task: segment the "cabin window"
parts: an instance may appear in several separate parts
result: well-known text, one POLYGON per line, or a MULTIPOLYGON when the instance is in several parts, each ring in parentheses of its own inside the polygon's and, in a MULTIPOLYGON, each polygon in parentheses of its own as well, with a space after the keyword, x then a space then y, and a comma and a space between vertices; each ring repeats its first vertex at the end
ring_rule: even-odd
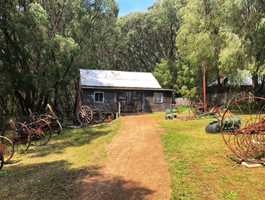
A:
POLYGON ((163 103, 163 93, 154 93, 154 103, 159 104, 163 103))
POLYGON ((95 103, 104 103, 104 92, 95 92, 94 95, 94 99, 95 103))

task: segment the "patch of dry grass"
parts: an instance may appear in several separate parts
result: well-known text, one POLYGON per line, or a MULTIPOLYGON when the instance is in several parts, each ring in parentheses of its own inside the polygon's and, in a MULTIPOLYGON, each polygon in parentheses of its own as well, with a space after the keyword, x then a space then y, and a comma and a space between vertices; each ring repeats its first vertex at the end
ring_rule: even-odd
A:
POLYGON ((110 124, 103 124, 93 128, 75 129, 71 129, 65 130, 63 134, 52 138, 49 144, 45 146, 37 148, 31 148, 27 154, 16 154, 13 160, 13 164, 9 164, 4 166, 3 170, 0 171, 0 199, 11 200, 35 200, 39 199, 44 200, 74 199, 78 194, 80 187, 82 178, 91 175, 98 173, 100 164, 105 157, 106 153, 106 147, 119 128, 120 122, 118 120, 110 124))

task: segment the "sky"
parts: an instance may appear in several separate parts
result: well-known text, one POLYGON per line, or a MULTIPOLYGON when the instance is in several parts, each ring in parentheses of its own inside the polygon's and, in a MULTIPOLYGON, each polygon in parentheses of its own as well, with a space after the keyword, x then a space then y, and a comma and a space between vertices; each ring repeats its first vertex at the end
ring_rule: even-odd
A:
POLYGON ((156 0, 117 0, 119 7, 119 16, 123 16, 129 14, 131 12, 140 11, 144 11, 151 6, 152 6, 155 1, 156 0))

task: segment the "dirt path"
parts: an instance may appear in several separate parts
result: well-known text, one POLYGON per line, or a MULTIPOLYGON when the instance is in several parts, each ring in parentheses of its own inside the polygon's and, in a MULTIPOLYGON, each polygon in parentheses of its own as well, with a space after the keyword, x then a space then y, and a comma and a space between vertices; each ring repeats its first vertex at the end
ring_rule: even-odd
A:
POLYGON ((162 146, 160 142, 160 138, 161 130, 159 129, 157 120, 149 115, 142 115, 140 116, 130 116, 122 118, 122 126, 120 132, 113 140, 108 149, 108 157, 104 167, 97 176, 93 176, 86 178, 82 191, 81 200, 87 200, 170 200, 170 179, 166 163, 164 160, 162 146))

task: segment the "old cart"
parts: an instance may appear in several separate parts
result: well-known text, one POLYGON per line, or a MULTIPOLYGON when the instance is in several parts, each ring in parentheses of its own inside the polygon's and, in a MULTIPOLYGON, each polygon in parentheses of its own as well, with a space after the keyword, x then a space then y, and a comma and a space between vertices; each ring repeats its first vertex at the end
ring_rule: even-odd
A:
POLYGON ((85 126, 94 123, 100 123, 104 121, 109 121, 113 120, 115 116, 114 115, 112 112, 110 112, 99 109, 98 108, 86 105, 81 105, 79 110, 76 114, 77 119, 79 123, 81 126, 85 126))

